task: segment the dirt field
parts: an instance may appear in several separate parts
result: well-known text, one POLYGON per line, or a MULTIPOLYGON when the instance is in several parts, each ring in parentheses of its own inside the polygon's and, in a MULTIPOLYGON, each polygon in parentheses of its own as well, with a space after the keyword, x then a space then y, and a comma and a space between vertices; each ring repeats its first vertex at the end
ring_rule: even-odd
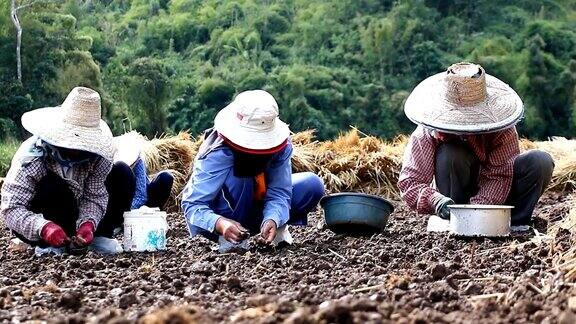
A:
MULTIPOLYGON (((172 230, 166 253, 144 254, 125 254, 113 257, 104 257, 91 253, 85 256, 34 257, 30 252, 11 253, 7 251, 8 233, 3 229, 0 240, 0 322, 39 320, 71 323, 92 322, 130 322, 139 319, 154 323, 170 319, 182 322, 271 322, 286 321, 296 323, 336 322, 340 323, 389 322, 486 322, 495 323, 514 322, 575 323, 576 317, 569 309, 568 297, 576 295, 575 285, 564 282, 554 270, 554 259, 551 255, 569 247, 568 235, 553 242, 530 235, 498 240, 486 239, 461 239, 425 232, 425 220, 399 206, 385 232, 367 237, 348 237, 312 227, 293 229, 298 244, 278 251, 252 251, 242 255, 234 254, 219 255, 209 249, 213 246, 203 239, 188 239, 181 216, 174 215, 171 220, 172 230), (188 305, 175 308, 171 305, 188 305)), ((556 220, 567 212, 568 204, 560 195, 548 195, 538 212, 538 229, 545 234, 547 220, 556 220)), ((320 217, 317 213, 310 222, 315 225, 320 217)))

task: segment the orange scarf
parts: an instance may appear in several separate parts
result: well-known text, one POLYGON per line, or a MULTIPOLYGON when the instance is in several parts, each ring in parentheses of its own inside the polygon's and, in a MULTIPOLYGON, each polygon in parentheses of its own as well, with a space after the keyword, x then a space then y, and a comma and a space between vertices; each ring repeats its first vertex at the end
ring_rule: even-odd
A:
POLYGON ((262 201, 265 199, 267 187, 266 189, 266 182, 265 173, 263 172, 259 174, 253 179, 255 179, 254 194, 253 193, 254 200, 258 201, 262 201))

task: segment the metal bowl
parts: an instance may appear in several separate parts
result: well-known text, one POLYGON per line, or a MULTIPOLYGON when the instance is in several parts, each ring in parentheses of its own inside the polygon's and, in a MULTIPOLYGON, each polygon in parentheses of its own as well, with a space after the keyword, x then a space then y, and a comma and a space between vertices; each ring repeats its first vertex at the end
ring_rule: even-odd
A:
POLYGON ((384 229, 388 221, 389 215, 393 212, 394 208, 390 202, 382 198, 377 196, 359 193, 338 193, 323 197, 320 204, 324 210, 325 220, 326 226, 334 232, 343 233, 357 233, 376 232, 384 229))
POLYGON ((461 236, 475 236, 498 237, 508 236, 510 232, 511 211, 514 206, 496 205, 450 205, 450 228, 452 233, 461 236))

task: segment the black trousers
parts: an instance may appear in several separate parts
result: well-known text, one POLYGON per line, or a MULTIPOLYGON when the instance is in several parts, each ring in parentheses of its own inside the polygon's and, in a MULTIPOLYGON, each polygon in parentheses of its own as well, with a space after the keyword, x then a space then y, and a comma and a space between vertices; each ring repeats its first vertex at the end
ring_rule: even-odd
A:
MULTIPOLYGON (((513 226, 531 224, 531 217, 537 203, 550 181, 554 167, 554 161, 548 153, 537 150, 532 150, 521 154, 515 159, 513 175, 512 186, 505 204, 514 206, 511 215, 513 226)), ((465 143, 457 142, 451 142, 439 145, 436 153, 435 178, 436 185, 440 193, 451 198, 458 204, 468 204, 473 196, 479 191, 478 180, 480 169, 480 162, 471 149, 467 147, 465 143)))
POLYGON ((116 162, 113 167, 105 182, 106 188, 109 194, 109 198, 106 213, 96 229, 95 236, 100 236, 112 238, 114 229, 122 226, 123 222, 123 216, 124 212, 129 211, 134 197, 136 181, 134 174, 130 166, 123 162, 116 162))
POLYGON ((149 183, 147 190, 147 201, 145 205, 152 208, 157 207, 164 210, 170 196, 171 192, 173 186, 174 178, 169 172, 165 171, 160 173, 149 183))
MULTIPOLYGON (((109 195, 109 200, 106 215, 100 223, 96 231, 96 235, 111 238, 115 229, 123 226, 123 214, 131 209, 132 202, 134 198, 135 192, 136 179, 133 171, 128 165, 122 162, 116 162, 113 167, 106 181, 106 185, 109 195)), ((169 199, 174 179, 172 175, 168 172, 161 172, 156 177, 148 186, 147 191, 147 202, 144 204, 149 207, 157 207, 163 209, 169 199)))

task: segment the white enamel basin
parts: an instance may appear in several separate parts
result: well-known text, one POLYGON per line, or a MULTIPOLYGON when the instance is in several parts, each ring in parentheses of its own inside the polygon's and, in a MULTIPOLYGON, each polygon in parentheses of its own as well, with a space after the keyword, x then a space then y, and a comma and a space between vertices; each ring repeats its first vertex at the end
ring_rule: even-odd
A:
POLYGON ((450 205, 450 229, 452 233, 462 236, 475 236, 498 237, 508 236, 510 232, 511 211, 514 206, 498 205, 450 205))

